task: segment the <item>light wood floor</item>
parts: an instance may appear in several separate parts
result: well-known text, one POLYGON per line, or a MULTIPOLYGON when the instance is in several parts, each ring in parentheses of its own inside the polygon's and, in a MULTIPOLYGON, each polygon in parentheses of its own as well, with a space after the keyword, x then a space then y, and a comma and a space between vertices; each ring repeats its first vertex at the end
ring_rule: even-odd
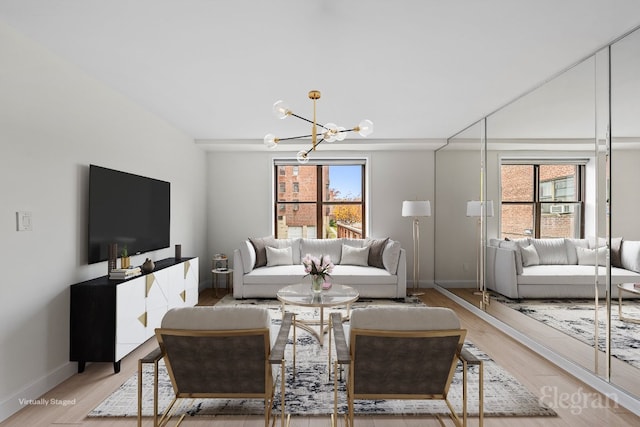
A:
MULTIPOLYGON (((421 298, 429 305, 452 307, 459 314, 463 327, 468 330, 467 338, 488 354, 499 364, 509 371, 531 391, 540 397, 548 396, 542 400, 554 406, 559 417, 505 417, 485 418, 485 427, 536 426, 564 427, 569 426, 640 426, 640 418, 613 403, 516 342, 435 290, 428 289, 421 298)), ((136 426, 136 418, 85 418, 87 414, 131 375, 137 370, 137 359, 145 355, 155 347, 155 342, 151 340, 123 359, 120 374, 113 374, 112 365, 107 363, 88 364, 84 373, 75 375, 46 394, 43 398, 73 401, 71 405, 28 406, 10 418, 0 423, 0 427, 43 427, 56 426, 121 427, 136 426)), ((440 426, 439 422, 432 417, 372 416, 356 417, 356 427, 419 427, 440 426)), ((224 427, 260 427, 264 425, 263 416, 232 416, 224 417, 186 419, 183 425, 187 427, 217 426, 224 427)), ((329 417, 292 417, 291 427, 329 426, 329 417)), ((214 304, 218 299, 209 291, 203 291, 199 302, 204 305, 214 304)), ((149 427, 153 424, 150 419, 145 419, 142 426, 149 427)), ((477 418, 471 418, 469 426, 477 426, 477 418)), ((446 419, 446 426, 454 424, 446 419)))

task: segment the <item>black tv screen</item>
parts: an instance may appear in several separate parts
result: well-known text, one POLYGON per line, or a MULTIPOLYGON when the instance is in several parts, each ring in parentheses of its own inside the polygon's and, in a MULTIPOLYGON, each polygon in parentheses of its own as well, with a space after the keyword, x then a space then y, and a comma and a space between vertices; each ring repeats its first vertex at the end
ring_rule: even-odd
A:
POLYGON ((129 255, 170 247, 170 183, 168 182, 114 170, 90 164, 88 232, 88 260, 89 264, 107 260, 109 244, 118 243, 118 257, 125 245, 129 255))

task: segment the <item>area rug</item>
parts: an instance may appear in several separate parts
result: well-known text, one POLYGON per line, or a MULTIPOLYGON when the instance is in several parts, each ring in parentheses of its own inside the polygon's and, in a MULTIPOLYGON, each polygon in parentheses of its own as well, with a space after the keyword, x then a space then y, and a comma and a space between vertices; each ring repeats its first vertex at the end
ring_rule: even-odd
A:
MULTIPOLYGON (((287 346, 286 359, 289 363, 286 370, 286 411, 295 416, 329 415, 333 410, 333 380, 328 377, 327 355, 328 346, 320 347, 316 339, 299 328, 296 332, 296 374, 294 378, 292 366, 292 345, 287 346)), ((555 412, 546 406, 511 375, 471 343, 467 342, 464 347, 484 361, 484 404, 485 416, 556 416, 555 412)), ((404 415, 449 414, 446 404, 440 401, 388 400, 366 401, 356 401, 355 411, 357 415, 404 415)), ((176 413, 194 415, 261 415, 265 413, 261 400, 243 400, 199 399, 181 401, 176 413)), ((137 373, 128 379, 112 394, 89 414, 90 417, 135 417, 137 413, 137 373)), ((143 372, 143 416, 152 416, 153 395, 152 391, 153 377, 153 365, 145 365, 143 372)), ((168 406, 174 394, 165 366, 161 362, 159 372, 159 406, 161 410, 168 406)), ((279 323, 280 304, 273 300, 235 300, 226 297, 220 304, 227 305, 261 305, 270 309, 274 323, 279 323)), ((476 366, 472 366, 468 377, 469 393, 468 409, 471 415, 477 416, 478 402, 478 372, 476 366)), ((459 413, 462 407, 462 368, 460 363, 451 386, 449 399, 459 413)), ((353 310, 374 305, 417 305, 422 303, 417 299, 409 297, 405 300, 361 300, 353 306, 353 310)), ((345 385, 340 382, 339 395, 339 412, 346 413, 345 385)), ((312 308, 295 308, 299 316, 312 317, 317 315, 312 308)), ((279 413, 279 401, 274 404, 274 412, 279 413)), ((278 383, 277 392, 281 389, 278 383)))
MULTIPOLYGON (((595 309, 593 300, 524 300, 519 302, 500 297, 499 301, 527 316, 539 321, 572 337, 592 347, 595 345, 595 309)), ((640 369, 640 324, 623 321, 619 319, 617 302, 612 307, 611 340, 611 352, 612 356, 633 366, 640 369)), ((606 331, 605 331, 606 307, 602 301, 598 309, 598 349, 605 352, 606 331)), ((640 301, 623 301, 623 316, 640 319, 640 301)))

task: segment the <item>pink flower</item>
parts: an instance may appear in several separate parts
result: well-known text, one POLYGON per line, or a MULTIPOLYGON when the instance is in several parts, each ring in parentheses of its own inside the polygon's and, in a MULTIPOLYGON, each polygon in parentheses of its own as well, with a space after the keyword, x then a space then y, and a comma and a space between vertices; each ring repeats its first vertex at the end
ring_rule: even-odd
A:
POLYGON ((319 258, 306 254, 302 260, 302 264, 304 265, 306 275, 319 276, 326 280, 326 277, 330 277, 330 273, 334 270, 334 264, 332 263, 329 255, 324 255, 319 258))

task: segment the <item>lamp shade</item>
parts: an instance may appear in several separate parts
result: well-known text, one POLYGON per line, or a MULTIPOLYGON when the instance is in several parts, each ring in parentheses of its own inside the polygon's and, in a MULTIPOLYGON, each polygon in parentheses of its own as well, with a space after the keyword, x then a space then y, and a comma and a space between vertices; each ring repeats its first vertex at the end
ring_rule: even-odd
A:
POLYGON ((431 216, 431 210, 430 201, 403 201, 402 210, 402 217, 418 217, 431 216))
POLYGON ((482 214, 482 206, 484 202, 486 210, 486 217, 494 217, 493 200, 482 202, 484 201, 468 201, 466 209, 466 217, 480 217, 482 214))

